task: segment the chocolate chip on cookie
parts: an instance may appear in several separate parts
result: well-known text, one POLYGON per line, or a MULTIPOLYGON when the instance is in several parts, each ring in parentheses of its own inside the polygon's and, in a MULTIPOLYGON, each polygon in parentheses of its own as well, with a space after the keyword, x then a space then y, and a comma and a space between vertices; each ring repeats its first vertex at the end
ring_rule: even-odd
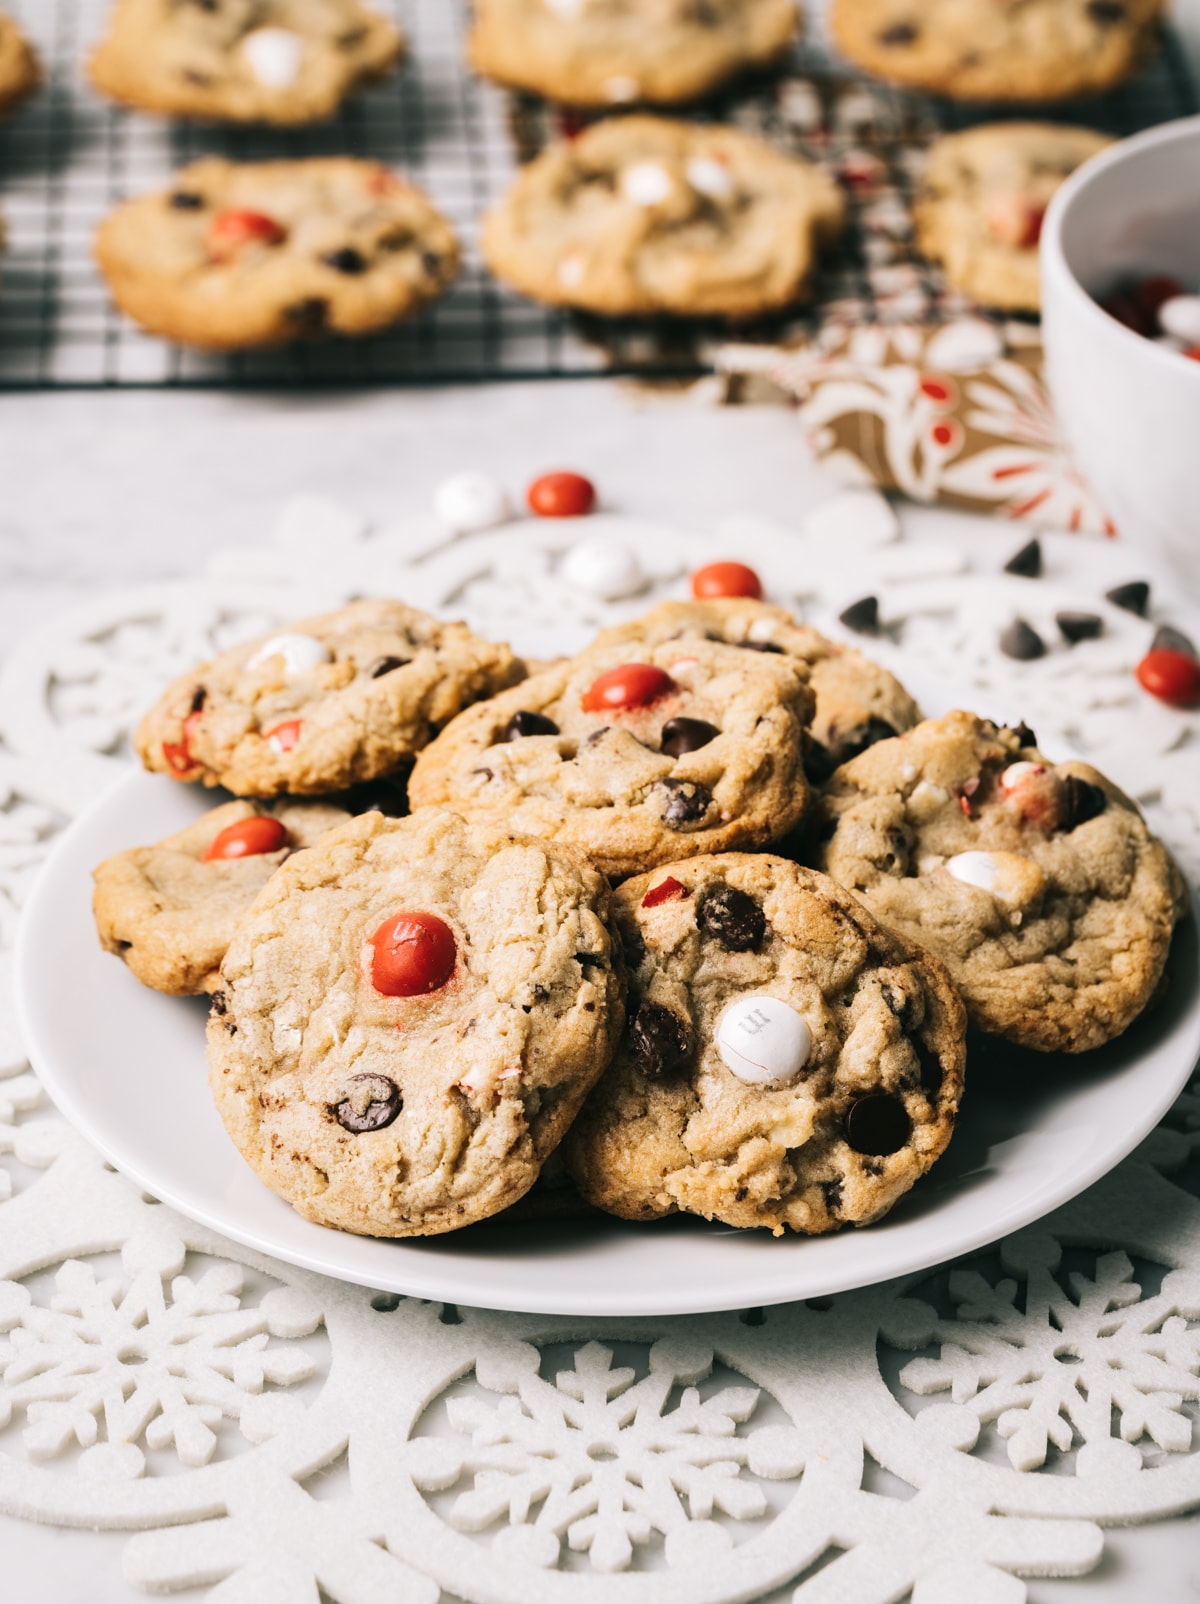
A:
POLYGON ((752 951, 760 946, 766 930, 766 920, 762 908, 750 895, 729 885, 717 885, 706 890, 697 906, 696 919, 702 929, 730 951, 752 951))
POLYGON ((329 1112, 343 1128, 354 1134, 359 1134, 384 1129, 396 1119, 403 1106, 402 1096, 394 1081, 383 1075, 367 1073, 348 1077, 346 1096, 329 1106, 329 1112))

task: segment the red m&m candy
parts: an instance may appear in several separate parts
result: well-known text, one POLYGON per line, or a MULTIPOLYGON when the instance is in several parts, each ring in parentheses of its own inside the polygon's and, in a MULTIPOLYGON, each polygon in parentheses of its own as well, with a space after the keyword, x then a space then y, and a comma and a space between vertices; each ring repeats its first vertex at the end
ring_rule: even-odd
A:
POLYGON ((600 675, 585 693, 582 699, 583 709, 588 712, 612 712, 648 706, 673 692, 676 688, 675 683, 666 672, 652 665, 641 663, 631 663, 618 666, 600 675))
POLYGON ((753 568, 736 561, 719 561, 704 566, 694 572, 691 578, 692 595, 698 599, 732 598, 737 597, 761 599, 763 594, 762 582, 753 568))
POLYGON ((201 856, 205 862, 234 859, 276 852, 289 843, 288 831, 278 819, 261 815, 246 818, 226 827, 215 836, 201 856))
POLYGON ((1183 651, 1164 648, 1150 650, 1137 665, 1136 676, 1143 688, 1160 700, 1177 707, 1189 707, 1200 703, 1200 661, 1183 651))
POLYGON ((165 742, 161 744, 163 757, 172 773, 178 775, 184 775, 197 766, 190 750, 190 740, 202 716, 202 710, 196 710, 189 714, 183 724, 183 739, 177 743, 165 742))
POLYGON ((287 230, 268 215, 250 210, 228 209, 215 214, 210 224, 207 239, 208 254, 217 261, 228 261, 244 246, 251 243, 270 245, 279 244, 286 236, 287 230))
POLYGON ((589 479, 577 473, 562 471, 542 475, 529 486, 527 498, 531 510, 540 517, 556 518, 584 516, 593 510, 597 500, 595 488, 589 479))
POLYGON ((400 911, 381 924, 370 938, 372 948, 371 977, 374 988, 384 996, 406 997, 428 994, 443 987, 455 970, 457 951, 454 934, 445 922, 432 913, 400 911))

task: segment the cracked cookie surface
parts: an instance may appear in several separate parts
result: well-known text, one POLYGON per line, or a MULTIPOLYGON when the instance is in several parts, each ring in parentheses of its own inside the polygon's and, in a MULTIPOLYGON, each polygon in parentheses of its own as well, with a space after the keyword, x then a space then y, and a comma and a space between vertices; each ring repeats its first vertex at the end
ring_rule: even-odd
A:
POLYGON ((614 912, 630 971, 628 1024, 613 1062, 593 1092, 566 1143, 567 1163, 583 1195, 598 1207, 630 1219, 651 1219, 681 1210, 736 1225, 815 1234, 880 1218, 937 1159, 952 1135, 963 1083, 965 1015, 941 964, 880 926, 857 900, 826 877, 773 855, 729 854, 690 859, 627 882, 614 893, 614 912))
POLYGON ((355 337, 386 328, 440 296, 458 273, 459 249, 452 227, 417 188, 376 162, 341 157, 244 164, 208 157, 176 173, 171 188, 122 203, 105 219, 96 237, 95 257, 118 307, 149 331, 198 348, 229 349, 279 344, 331 334, 355 337))
POLYGON ((329 833, 319 845, 285 862, 244 918, 225 958, 208 1030, 210 1085, 231 1139, 262 1180, 308 1218, 352 1232, 390 1237, 441 1233, 496 1213, 526 1193, 611 1056, 623 1019, 623 975, 619 953, 606 925, 610 892, 603 877, 574 852, 471 824, 441 810, 427 810, 397 821, 370 812, 329 833), (407 981, 413 963, 426 962, 425 981, 407 981))
POLYGON ((1077 1052, 1096 1047, 1122 1033, 1150 1001, 1162 980, 1174 923, 1184 909, 1183 882, 1166 849, 1153 837, 1135 805, 1089 764, 1051 764, 1036 748, 1030 731, 1013 732, 959 710, 878 745, 838 770, 824 792, 813 826, 819 866, 861 898, 881 921, 942 959, 963 996, 973 1025, 1032 1049, 1077 1052))

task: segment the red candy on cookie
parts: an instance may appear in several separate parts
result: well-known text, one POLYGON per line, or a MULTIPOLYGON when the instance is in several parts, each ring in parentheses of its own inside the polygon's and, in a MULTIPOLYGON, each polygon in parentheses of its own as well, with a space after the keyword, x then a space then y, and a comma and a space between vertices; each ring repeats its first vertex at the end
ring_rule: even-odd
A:
POLYGON ((162 751, 164 759, 174 774, 183 775, 196 766, 190 750, 190 739, 202 715, 201 709, 189 714, 184 723, 182 741, 178 743, 162 742, 162 751))
POLYGON ((631 663, 617 666, 600 675, 583 695, 582 702, 583 709, 588 712, 611 712, 646 707, 672 693, 676 688, 675 683, 666 672, 652 665, 640 663, 631 663))
POLYGON ((428 994, 444 986, 453 973, 458 958, 454 934, 447 924, 435 915, 425 912, 399 911, 381 924, 369 939, 372 948, 371 977, 375 990, 385 996, 408 997, 428 994))
POLYGON ((201 856, 204 862, 236 859, 276 852, 289 843, 288 831, 279 820, 269 816, 259 815, 238 821, 222 830, 215 836, 201 856))
POLYGON ((1147 653, 1136 667, 1136 677, 1145 690, 1167 704, 1178 707, 1190 707, 1200 703, 1200 661, 1183 651, 1166 648, 1156 648, 1147 653))
POLYGON ((276 753, 281 755, 291 751, 299 740, 302 724, 301 720, 289 720, 283 722, 264 733, 264 738, 276 753))
POLYGON ((763 595, 762 583, 754 569, 738 561, 719 561, 701 567, 691 575, 691 588, 693 597, 703 600, 721 598, 744 598, 761 599, 763 595))
POLYGON ((531 510, 540 517, 561 518, 585 516, 595 508, 597 498, 595 488, 590 480, 576 472, 560 471, 539 476, 529 487, 526 497, 531 510))
POLYGON ((685 893, 684 885, 673 877, 668 876, 647 891, 639 904, 644 908, 652 908, 668 901, 682 897, 685 893))
POLYGON ((287 230, 268 215, 250 210, 228 209, 216 213, 209 226, 207 241, 209 256, 218 261, 228 261, 244 246, 250 243, 277 244, 286 238, 287 230))

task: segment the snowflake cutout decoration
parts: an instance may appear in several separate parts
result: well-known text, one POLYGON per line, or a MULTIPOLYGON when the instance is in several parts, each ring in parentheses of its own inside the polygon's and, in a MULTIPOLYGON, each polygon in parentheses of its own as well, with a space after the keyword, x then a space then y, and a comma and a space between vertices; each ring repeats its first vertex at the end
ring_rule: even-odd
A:
POLYGON ((798 1477, 804 1464, 798 1432, 768 1425, 746 1435, 737 1432, 757 1408, 761 1392, 755 1387, 727 1387, 704 1399, 695 1385, 712 1371, 712 1351, 685 1351, 679 1342, 660 1341, 649 1350, 650 1373, 638 1381, 631 1367, 614 1367, 612 1349, 592 1340, 576 1352, 573 1369, 559 1372, 552 1383, 538 1375, 539 1351, 522 1343, 517 1365, 477 1366, 477 1380, 488 1390, 517 1394, 496 1404, 475 1395, 447 1400, 447 1414, 459 1441, 418 1437, 409 1444, 409 1471, 422 1491, 445 1490, 468 1476, 473 1484, 460 1493, 449 1511, 449 1523, 462 1532, 481 1532, 503 1521, 495 1546, 507 1556, 548 1568, 558 1564, 564 1537, 571 1551, 587 1553, 593 1571, 612 1573, 629 1569, 637 1550, 661 1533, 668 1565, 694 1564, 729 1550, 730 1532, 711 1518, 718 1511, 739 1522, 761 1517, 770 1507, 761 1486, 741 1473, 781 1480, 798 1477), (670 1407, 673 1391, 685 1383, 679 1402, 670 1407))
POLYGON ((182 1251, 148 1256, 135 1241, 125 1248, 125 1273, 98 1276, 95 1265, 72 1259, 59 1266, 49 1307, 35 1302, 29 1288, 18 1282, 0 1282, 0 1330, 10 1334, 0 1345, 0 1428, 24 1413, 23 1441, 31 1459, 57 1458, 73 1443, 85 1450, 79 1468, 86 1474, 142 1475, 146 1463, 139 1442, 154 1450, 173 1448, 180 1465, 198 1468, 212 1459, 222 1418, 234 1419, 252 1442, 271 1429, 270 1399, 258 1397, 268 1385, 285 1389, 311 1377, 316 1366, 301 1347, 272 1345, 271 1336, 290 1339, 310 1334, 321 1322, 320 1312, 295 1290, 276 1289, 251 1308, 242 1308, 243 1270, 233 1262, 219 1261, 194 1279, 181 1273, 182 1251))
POLYGON ((971 1409, 981 1424, 995 1421, 1014 1469, 1027 1472, 1045 1464, 1051 1445, 1064 1454, 1080 1444, 1075 1471, 1082 1476, 1109 1470, 1140 1470, 1143 1458, 1134 1444, 1146 1436, 1163 1451, 1182 1454, 1192 1446, 1192 1422, 1183 1405, 1200 1398, 1200 1326, 1189 1323, 1200 1316, 1200 1278, 1187 1271, 1169 1271, 1157 1296, 1144 1297, 1127 1254, 1117 1251, 1099 1256, 1092 1277, 1077 1272, 1056 1276, 1060 1252, 1054 1243, 1031 1244, 1018 1237, 1005 1245, 1007 1263, 1027 1273, 1022 1307, 1016 1277, 990 1283, 978 1270, 952 1272, 948 1291, 957 1308, 955 1319, 942 1320, 929 1305, 906 1299, 884 1323, 884 1338, 905 1349, 940 1343, 938 1357, 913 1359, 900 1373, 900 1384, 921 1396, 949 1390, 953 1403, 971 1409), (1120 1440, 1112 1437, 1114 1419, 1120 1421, 1120 1440))

